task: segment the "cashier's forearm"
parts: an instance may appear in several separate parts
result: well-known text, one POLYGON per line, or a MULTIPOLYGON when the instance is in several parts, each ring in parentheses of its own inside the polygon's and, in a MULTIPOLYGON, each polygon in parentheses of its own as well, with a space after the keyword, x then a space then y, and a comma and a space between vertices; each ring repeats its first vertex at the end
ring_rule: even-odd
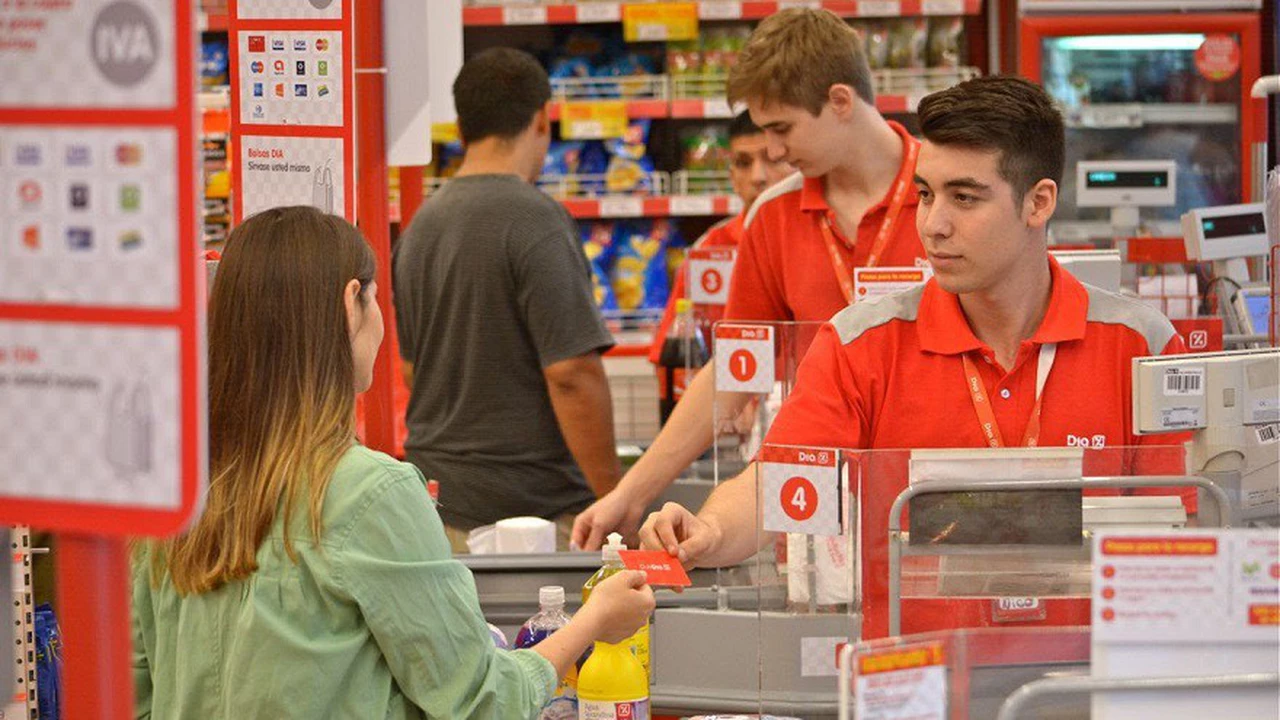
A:
POLYGON ((708 553, 698 559, 698 565, 706 567, 721 567, 738 564, 757 553, 772 538, 771 534, 762 532, 758 504, 757 479, 757 464, 753 463, 741 474, 719 485, 711 494, 698 513, 698 517, 718 530, 718 540, 708 553))
POLYGON ((641 506, 648 506, 686 469, 704 452, 709 448, 713 440, 713 410, 715 395, 713 373, 710 368, 705 368, 696 374, 665 425, 650 447, 628 472, 620 485, 620 489, 635 498, 641 506))
POLYGON ((611 396, 608 382, 599 354, 593 354, 558 363, 545 370, 553 409, 567 446, 596 496, 601 497, 615 488, 621 475, 621 465, 618 458, 614 432, 611 396))

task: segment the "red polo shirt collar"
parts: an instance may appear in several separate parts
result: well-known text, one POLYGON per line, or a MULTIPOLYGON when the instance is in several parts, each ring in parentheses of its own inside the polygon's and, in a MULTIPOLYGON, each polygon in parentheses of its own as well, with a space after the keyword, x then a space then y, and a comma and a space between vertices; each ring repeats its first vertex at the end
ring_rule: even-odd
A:
MULTIPOLYGON (((812 178, 806 177, 801 192, 801 210, 830 212, 830 208, 825 198, 825 176, 812 178)), ((893 121, 886 121, 899 137, 904 145, 919 142, 900 124, 893 121)), ((887 209, 889 192, 865 212, 864 219, 869 218, 876 212, 883 212, 887 209)), ((918 202, 918 191, 912 182, 903 205, 911 205, 918 202)), ((899 179, 905 174, 909 180, 913 177, 914 167, 906 167, 905 161, 899 172, 899 179)))
MULTIPOLYGON (((919 307, 916 325, 922 350, 938 354, 953 355, 986 348, 984 344, 973 334, 956 295, 944 291, 933 278, 926 285, 919 307)), ((1064 271, 1053 257, 1048 257, 1051 275, 1051 294, 1046 315, 1029 342, 1037 345, 1083 339, 1085 333, 1088 309, 1088 295, 1086 289, 1074 276, 1064 271)))

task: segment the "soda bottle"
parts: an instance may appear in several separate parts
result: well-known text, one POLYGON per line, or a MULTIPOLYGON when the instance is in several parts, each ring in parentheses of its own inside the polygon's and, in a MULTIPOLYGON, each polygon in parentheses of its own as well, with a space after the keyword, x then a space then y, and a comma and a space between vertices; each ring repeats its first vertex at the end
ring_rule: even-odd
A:
POLYGON ((672 327, 664 341, 659 358, 659 377, 660 421, 664 426, 683 394, 694 373, 706 363, 709 357, 705 341, 698 329, 692 311, 692 304, 690 300, 683 298, 676 301, 676 316, 672 327))

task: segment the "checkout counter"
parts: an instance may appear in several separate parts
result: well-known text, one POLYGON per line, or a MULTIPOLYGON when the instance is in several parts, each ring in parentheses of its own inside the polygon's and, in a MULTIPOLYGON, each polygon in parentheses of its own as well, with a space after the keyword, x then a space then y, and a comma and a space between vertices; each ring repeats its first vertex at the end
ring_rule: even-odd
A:
MULTIPOLYGON (((992 718, 1025 688, 1041 683, 1096 682, 1092 649, 1095 536, 1118 527, 1162 536, 1214 527, 1280 527, 1280 458, 1261 427, 1272 427, 1270 416, 1244 414, 1280 395, 1280 351, 1269 349, 1138 361, 1134 415, 1139 432, 1158 431, 1171 413, 1158 384, 1170 370, 1202 372, 1206 383, 1190 446, 1098 447, 933 451, 831 449, 820 460, 795 448, 758 447, 750 437, 720 438, 711 457, 712 476, 731 477, 748 457, 760 455, 761 553, 736 567, 691 572, 693 586, 680 594, 660 589, 651 631, 653 714, 683 716, 744 713, 822 720, 850 717, 860 657, 912 647, 945 648, 949 717, 992 718), (1193 518, 1176 496, 1127 494, 1135 488, 1195 488, 1200 502, 1193 518), (808 478, 811 495, 799 498, 782 488, 797 476, 808 478), (814 512, 787 512, 787 498, 815 504, 814 512)), ((601 562, 597 552, 549 555, 464 557, 475 576, 485 616, 509 634, 535 611, 540 585, 563 585, 575 611, 576 591, 601 562)), ((795 367, 816 327, 775 324, 773 354, 779 383, 748 406, 763 427, 789 390, 795 367)), ((1021 718, 1125 717, 1102 711, 1087 691, 1023 700, 1021 718)), ((1264 667, 1239 688, 1211 691, 1263 705, 1280 697, 1280 667, 1264 667)), ((703 465, 661 499, 699 508, 714 484, 703 465)), ((737 433, 725 418, 743 411, 727 390, 716 397, 716 427, 737 433)))

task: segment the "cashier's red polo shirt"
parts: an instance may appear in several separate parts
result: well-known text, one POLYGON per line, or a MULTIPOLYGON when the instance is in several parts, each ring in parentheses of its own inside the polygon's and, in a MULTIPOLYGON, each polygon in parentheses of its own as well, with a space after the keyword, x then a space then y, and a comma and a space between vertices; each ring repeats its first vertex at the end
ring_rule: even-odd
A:
POLYGON ((1002 435, 1009 444, 1022 439, 1034 404, 1039 348, 1044 343, 1057 343, 1057 354, 1043 392, 1041 446, 1107 447, 1170 443, 1170 436, 1138 436, 1133 433, 1130 410, 1132 357, 1186 352, 1182 340, 1164 315, 1134 300, 1084 285, 1049 258, 1053 286, 1046 316, 1032 338, 1022 343, 1013 368, 999 368, 992 350, 973 335, 956 296, 941 289, 933 279, 921 288, 847 307, 820 331, 799 369, 796 385, 765 438, 768 443, 864 449, 987 447, 968 389, 961 356, 969 353, 984 380, 1002 435))
MULTIPOLYGON (((978 448, 987 446, 967 384, 962 356, 969 354, 987 390, 1003 438, 1011 445, 1022 439, 1034 405, 1040 346, 1056 342, 1057 354, 1043 390, 1040 446, 1086 446, 1085 475, 1184 474, 1183 434, 1135 436, 1131 421, 1131 360, 1135 357, 1184 352, 1183 342, 1165 316, 1142 304, 1080 283, 1050 258, 1052 289, 1046 316, 1032 338, 1021 344, 1013 368, 1000 368, 991 349, 974 336, 956 298, 931 280, 921 288, 850 306, 822 327, 799 368, 797 382, 766 437, 766 443, 860 449, 978 448)), ((860 519, 865 639, 887 634, 888 552, 888 513, 894 499, 907 487, 906 453, 862 456, 860 519)), ((933 603, 919 602, 903 610, 904 633, 991 624, 989 604, 944 598, 933 603)), ((1088 603, 1049 604, 1048 625, 1088 624, 1088 603)), ((1133 491, 1140 494, 1180 494, 1191 512, 1195 509, 1194 489, 1147 488, 1133 491)))
MULTIPOLYGON (((656 365, 659 361, 663 345, 675 318, 675 307, 677 300, 687 297, 687 286, 688 261, 679 267, 676 274, 673 287, 661 321, 655 332, 649 355, 650 362, 656 365)), ((710 228, 693 244, 692 248, 737 247, 743 235, 745 212, 721 221, 710 228)), ((723 317, 723 306, 703 306, 698 309, 700 324, 706 329, 723 317)), ((710 338, 706 338, 709 347, 710 338)))
MULTIPOLYGON (((822 232, 823 215, 828 217, 847 267, 864 267, 889 208, 888 196, 865 212, 852 242, 840 233, 834 213, 824 198, 825 179, 804 177, 798 173, 765 191, 747 213, 746 228, 736 261, 725 317, 733 320, 824 322, 848 305, 837 278, 822 232)), ((915 223, 918 194, 911 180, 915 168, 908 166, 905 160, 899 172, 910 187, 896 219, 893 231, 878 266, 915 266, 926 261, 915 223)), ((888 122, 905 144, 918 142, 898 123, 888 122)))

